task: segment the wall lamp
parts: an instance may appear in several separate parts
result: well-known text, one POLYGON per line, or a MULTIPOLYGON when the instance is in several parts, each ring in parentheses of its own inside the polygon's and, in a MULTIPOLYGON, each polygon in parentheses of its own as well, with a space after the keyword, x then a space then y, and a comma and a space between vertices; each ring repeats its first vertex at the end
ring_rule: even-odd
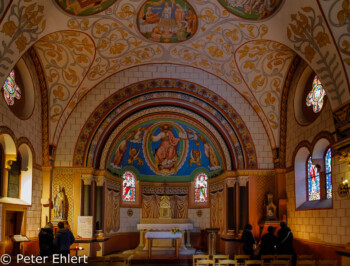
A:
POLYGON ((338 191, 338 193, 341 198, 347 197, 349 200, 349 183, 348 179, 344 179, 343 177, 343 181, 339 184, 338 191))

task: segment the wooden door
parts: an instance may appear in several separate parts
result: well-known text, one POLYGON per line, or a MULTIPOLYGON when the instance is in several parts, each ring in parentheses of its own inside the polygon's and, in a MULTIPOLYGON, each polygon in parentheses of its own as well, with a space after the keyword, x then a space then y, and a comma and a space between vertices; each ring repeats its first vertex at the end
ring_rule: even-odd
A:
POLYGON ((14 256, 14 243, 12 239, 11 240, 11 236, 15 234, 16 230, 17 213, 13 211, 8 211, 6 213, 5 235, 5 254, 8 254, 14 256))

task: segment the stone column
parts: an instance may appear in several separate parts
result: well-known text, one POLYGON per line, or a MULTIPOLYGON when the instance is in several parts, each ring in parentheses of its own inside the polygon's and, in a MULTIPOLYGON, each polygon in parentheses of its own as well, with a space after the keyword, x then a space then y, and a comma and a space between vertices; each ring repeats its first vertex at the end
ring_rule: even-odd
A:
POLYGON ((239 229, 243 230, 245 225, 247 224, 249 220, 249 216, 248 197, 248 193, 247 182, 249 181, 249 177, 247 176, 241 176, 238 178, 239 188, 239 199, 238 203, 239 209, 238 207, 239 215, 239 229))
POLYGON ((190 238, 190 230, 186 230, 186 247, 190 247, 189 248, 191 247, 190 238))
POLYGON ((139 248, 142 249, 144 248, 144 238, 145 230, 143 229, 141 230, 140 231, 140 235, 139 248))
POLYGON ((83 191, 84 196, 83 203, 83 216, 90 216, 91 214, 91 184, 93 177, 92 175, 82 175, 81 177, 83 181, 83 185, 84 193, 83 191))
POLYGON ((45 226, 47 222, 51 221, 51 201, 52 203, 51 196, 52 177, 53 171, 53 167, 51 166, 43 166, 42 169, 42 185, 41 212, 41 226, 43 227, 45 226))
POLYGON ((95 176, 96 184, 96 195, 95 199, 96 203, 96 213, 95 211, 96 219, 96 224, 99 224, 96 227, 97 234, 100 235, 102 232, 102 225, 103 221, 102 218, 103 208, 102 203, 103 205, 103 187, 105 179, 103 176, 97 176, 96 178, 95 176))

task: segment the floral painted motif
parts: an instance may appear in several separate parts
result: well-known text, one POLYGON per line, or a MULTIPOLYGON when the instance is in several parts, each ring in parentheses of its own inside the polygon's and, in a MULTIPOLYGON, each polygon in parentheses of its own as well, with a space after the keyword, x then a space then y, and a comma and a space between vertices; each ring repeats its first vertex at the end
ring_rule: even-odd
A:
POLYGON ((208 178, 206 174, 202 173, 201 173, 195 177, 195 201, 196 203, 207 202, 208 200, 208 191, 207 182, 208 178))
POLYGON ((124 201, 131 202, 135 202, 136 198, 135 196, 136 194, 136 180, 135 176, 132 172, 128 171, 126 171, 123 175, 123 180, 124 178, 123 185, 123 189, 122 200, 124 201))
POLYGON ((4 96, 7 104, 9 105, 13 105, 14 103, 14 99, 20 99, 21 97, 21 91, 19 87, 16 83, 15 79, 15 75, 14 70, 12 70, 6 80, 3 86, 4 92, 4 96))
POLYGON ((308 106, 312 106, 313 108, 313 112, 316 113, 320 112, 322 109, 324 101, 324 97, 326 94, 326 93, 322 85, 322 84, 317 76, 316 75, 313 81, 312 89, 309 93, 306 100, 306 105, 308 106))
POLYGON ((149 39, 156 42, 164 42, 169 43, 185 41, 191 37, 196 33, 198 25, 198 18, 190 4, 184 0, 172 0, 168 1, 160 0, 145 1, 147 2, 141 7, 138 17, 138 25, 139 29, 144 36, 149 39))
POLYGON ((327 86, 327 89, 329 93, 329 98, 331 101, 335 101, 339 104, 342 103, 343 96, 345 92, 344 79, 339 73, 340 69, 340 64, 337 63, 337 54, 332 52, 332 54, 328 48, 331 43, 331 38, 327 30, 327 26, 312 7, 302 7, 298 13, 291 15, 291 22, 287 30, 288 39, 294 44, 294 49, 302 54, 310 63, 314 63, 317 58, 317 65, 315 71, 327 86))

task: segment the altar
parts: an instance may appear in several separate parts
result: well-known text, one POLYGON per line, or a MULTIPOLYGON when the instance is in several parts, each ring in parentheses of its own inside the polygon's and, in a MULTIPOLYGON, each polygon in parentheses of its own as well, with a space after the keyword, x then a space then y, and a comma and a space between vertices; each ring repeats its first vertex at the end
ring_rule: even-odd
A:
POLYGON ((148 241, 148 258, 151 259, 152 253, 152 244, 153 240, 158 239, 174 239, 175 243, 175 255, 177 259, 179 256, 179 239, 183 238, 182 237, 182 234, 179 232, 171 233, 173 232, 147 232, 145 236, 148 241))
MULTIPOLYGON (((191 223, 189 219, 173 219, 171 218, 167 219, 141 219, 141 223, 137 225, 137 228, 140 232, 140 240, 138 249, 148 250, 148 241, 145 237, 146 233, 151 231, 170 232, 174 227, 178 228, 182 233, 180 244, 180 249, 186 249, 191 248, 190 239, 190 232, 193 228, 193 224, 191 223)), ((170 239, 156 239, 153 243, 153 247, 167 248, 174 247, 174 242, 170 239)))

